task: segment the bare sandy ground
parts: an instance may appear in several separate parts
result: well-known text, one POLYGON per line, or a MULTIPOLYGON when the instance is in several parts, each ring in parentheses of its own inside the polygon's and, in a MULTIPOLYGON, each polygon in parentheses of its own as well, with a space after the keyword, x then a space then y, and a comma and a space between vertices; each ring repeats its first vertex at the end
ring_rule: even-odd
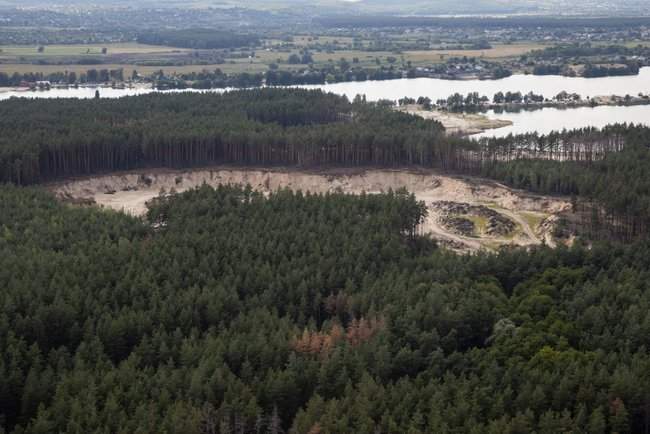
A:
POLYGON ((490 129, 500 128, 512 125, 512 121, 499 119, 491 119, 486 116, 479 114, 454 113, 438 110, 424 110, 420 105, 409 105, 398 108, 398 110, 411 114, 417 115, 426 119, 430 119, 438 121, 442 123, 446 130, 447 134, 460 135, 470 135, 480 133, 490 129))
POLYGON ((493 182, 471 178, 453 177, 426 170, 349 169, 343 170, 309 171, 274 169, 239 169, 218 167, 210 169, 173 171, 169 170, 146 171, 109 175, 85 179, 73 180, 49 186, 63 200, 94 202, 99 206, 123 211, 136 216, 146 214, 146 202, 159 195, 160 190, 181 192, 205 184, 216 186, 222 184, 250 184, 255 190, 267 193, 282 188, 320 193, 339 191, 352 194, 385 192, 391 189, 405 188, 427 204, 430 213, 422 226, 421 230, 456 250, 495 249, 502 245, 514 244, 519 245, 552 244, 554 240, 548 235, 553 225, 540 223, 570 208, 570 203, 563 199, 533 195, 511 189, 493 182), (439 225, 440 214, 430 205, 437 201, 450 201, 488 206, 517 223, 517 230, 509 237, 467 237, 456 234, 439 225))

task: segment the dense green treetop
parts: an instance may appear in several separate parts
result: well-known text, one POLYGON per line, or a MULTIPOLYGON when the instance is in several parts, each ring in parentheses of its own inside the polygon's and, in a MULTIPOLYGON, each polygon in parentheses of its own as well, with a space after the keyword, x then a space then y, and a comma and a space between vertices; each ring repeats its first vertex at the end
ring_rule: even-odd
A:
POLYGON ((440 123, 397 112, 379 105, 349 102, 346 98, 321 92, 293 89, 256 89, 219 94, 207 93, 156 94, 115 99, 74 100, 70 99, 36 100, 14 99, 0 103, 0 180, 26 184, 69 176, 150 166, 184 167, 219 163, 303 165, 330 164, 357 165, 367 164, 432 163, 449 152, 449 143, 441 138, 443 129, 440 123))
POLYGON ((647 427, 650 360, 647 351, 650 333, 649 246, 539 249, 460 257, 440 250, 414 230, 426 210, 407 192, 354 196, 335 194, 320 196, 280 190, 267 198, 242 187, 202 188, 154 201, 145 222, 116 212, 71 207, 58 203, 43 190, 7 186, 0 188, 0 414, 0 426, 8 433, 92 432, 245 433, 310 433, 571 432, 639 432, 647 427))
POLYGON ((405 190, 378 195, 310 194, 280 190, 266 197, 243 186, 202 187, 180 194, 162 195, 151 203, 147 217, 139 219, 116 212, 61 204, 42 188, 17 186, 61 177, 148 166, 183 167, 211 163, 314 165, 418 165, 489 176, 532 191, 575 195, 593 205, 592 227, 600 219, 629 239, 646 237, 650 221, 648 129, 629 125, 473 142, 444 135, 441 125, 358 100, 304 90, 266 89, 215 94, 152 95, 114 100, 11 100, 0 104, 0 179, 15 183, 0 186, 0 431, 14 434, 64 432, 69 433, 471 433, 644 432, 650 419, 650 315, 649 242, 552 249, 544 247, 462 257, 440 250, 418 231, 427 209, 405 190))

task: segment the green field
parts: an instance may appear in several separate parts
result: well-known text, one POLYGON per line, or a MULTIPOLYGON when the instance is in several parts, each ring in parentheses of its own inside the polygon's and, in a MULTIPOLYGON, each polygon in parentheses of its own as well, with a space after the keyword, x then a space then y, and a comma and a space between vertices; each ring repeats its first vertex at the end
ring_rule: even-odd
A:
POLYGON ((262 72, 268 69, 265 65, 259 64, 223 64, 201 65, 163 66, 141 66, 129 64, 116 64, 87 65, 44 65, 22 64, 0 64, 0 72, 6 73, 10 75, 16 72, 21 74, 28 73, 41 73, 46 74, 60 72, 74 72, 78 74, 86 71, 90 69, 123 69, 125 76, 130 76, 133 70, 137 71, 141 74, 150 74, 162 70, 167 74, 174 73, 184 73, 199 72, 204 70, 213 71, 218 68, 227 73, 246 72, 262 72))
MULTIPOLYGON (((410 62, 415 66, 427 65, 445 62, 451 57, 468 57, 481 58, 492 61, 505 60, 515 58, 534 50, 544 48, 544 45, 527 43, 526 44, 496 45, 492 49, 479 50, 432 50, 406 51, 399 53, 388 51, 340 50, 329 52, 323 52, 311 51, 312 56, 316 65, 339 61, 343 59, 352 64, 354 58, 358 59, 358 66, 368 67, 376 65, 375 61, 378 57, 382 65, 387 65, 389 57, 396 59, 395 63, 410 62)), ((258 51, 252 63, 271 64, 279 59, 285 62, 292 53, 299 53, 299 50, 282 51, 275 49, 269 51, 258 51)))
MULTIPOLYGON (((39 52, 37 46, 4 45, 0 47, 0 72, 9 73, 48 73, 69 71, 84 72, 90 69, 116 69, 121 68, 129 75, 134 69, 143 74, 149 74, 162 69, 165 73, 184 73, 220 69, 226 73, 234 74, 246 72, 252 73, 265 72, 273 62, 281 69, 290 70, 302 69, 307 66, 287 64, 291 54, 300 54, 301 47, 317 41, 321 43, 338 41, 343 44, 351 43, 353 38, 339 38, 328 36, 313 37, 301 36, 293 38, 293 49, 283 46, 284 42, 279 40, 267 40, 265 44, 266 48, 254 50, 254 57, 241 56, 226 57, 224 63, 200 64, 185 64, 196 61, 191 56, 195 50, 139 44, 139 43, 55 45, 45 46, 43 52, 39 52), (99 58, 105 57, 105 64, 90 65, 78 64, 84 57, 99 58), (106 55, 101 54, 103 47, 107 49, 106 55), (172 66, 158 66, 167 64, 172 66)), ((432 50, 406 51, 399 53, 388 51, 342 50, 330 51, 310 51, 316 67, 339 62, 342 58, 352 65, 367 68, 378 68, 376 59, 383 67, 392 64, 398 65, 409 62, 414 66, 422 66, 445 62, 452 57, 468 57, 481 58, 492 61, 508 60, 545 46, 539 44, 528 43, 524 44, 497 45, 490 49, 480 50, 432 50)))
POLYGON ((185 49, 161 46, 157 46, 134 43, 116 43, 112 44, 93 44, 55 45, 44 45, 43 53, 38 51, 39 46, 34 45, 30 46, 20 45, 0 45, 0 57, 35 56, 43 57, 50 56, 66 56, 101 55, 103 47, 107 49, 107 54, 152 54, 170 52, 178 52, 189 51, 185 49))

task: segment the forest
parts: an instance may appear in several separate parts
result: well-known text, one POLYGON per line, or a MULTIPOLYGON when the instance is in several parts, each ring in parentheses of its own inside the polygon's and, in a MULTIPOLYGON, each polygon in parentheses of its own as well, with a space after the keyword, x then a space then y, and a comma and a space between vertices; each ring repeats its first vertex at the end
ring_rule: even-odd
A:
POLYGON ((260 41, 259 37, 255 35, 240 33, 229 31, 220 31, 212 29, 191 29, 149 31, 139 34, 136 39, 139 43, 155 45, 159 45, 183 48, 200 49, 211 49, 234 48, 246 47, 259 45, 260 41))
POLYGON ((183 167, 224 163, 247 165, 384 165, 411 164, 433 165, 436 160, 453 165, 451 142, 441 139, 444 130, 441 124, 394 111, 381 105, 363 103, 362 98, 350 103, 346 98, 317 91, 289 89, 259 89, 229 92, 220 95, 187 93, 165 95, 155 94, 115 99, 98 99, 82 101, 61 99, 39 100, 13 99, 0 104, 0 181, 28 184, 72 176, 143 167, 183 167))
POLYGON ((267 198, 241 186, 205 187, 156 199, 144 221, 111 211, 62 205, 41 188, 0 186, 0 400, 0 431, 14 434, 79 433, 414 433, 630 433, 647 431, 650 414, 650 340, 649 243, 531 250, 460 256, 440 249, 416 230, 427 210, 405 191, 355 196, 332 194, 319 196, 281 190, 267 198))
POLYGON ((647 198, 650 187, 650 128, 630 125, 614 125, 601 130, 589 128, 540 136, 535 134, 477 141, 445 135, 441 123, 395 111, 387 104, 365 102, 362 96, 349 101, 344 97, 310 90, 266 88, 207 94, 188 93, 154 94, 116 99, 73 100, 59 99, 11 99, 0 104, 0 181, 26 185, 52 181, 68 177, 152 167, 181 168, 219 164, 296 167, 351 166, 397 167, 420 166, 461 174, 478 175, 499 180, 515 187, 542 193, 581 196, 583 208, 582 223, 597 228, 601 226, 625 240, 647 236, 650 230, 650 203, 647 198), (631 183, 629 173, 636 174, 631 183))
POLYGON ((601 233, 605 228, 607 236, 629 241, 638 238, 647 238, 650 230, 650 203, 648 195, 650 188, 650 151, 648 147, 650 140, 650 128, 630 125, 614 125, 601 130, 589 128, 540 136, 534 134, 483 141, 483 147, 487 149, 493 164, 482 164, 481 176, 499 180, 514 187, 545 194, 558 194, 580 198, 578 205, 583 214, 579 224, 582 231, 601 233))
POLYGON ((574 44, 565 44, 547 47, 542 50, 533 50, 529 56, 537 59, 552 60, 559 58, 586 57, 611 55, 630 56, 646 56, 650 55, 650 48, 640 44, 634 47, 630 47, 623 45, 618 45, 614 44, 605 46, 596 45, 592 45, 588 43, 576 43, 574 44))
POLYGON ((650 430, 650 287, 650 223, 650 128, 627 125, 472 141, 445 135, 441 124, 391 110, 389 106, 308 90, 262 89, 211 94, 156 94, 118 99, 72 100, 7 100, 0 107, 0 242, 0 434, 81 433, 286 434, 365 433, 635 433, 650 430), (575 196, 580 228, 594 236, 589 244, 578 240, 573 247, 514 249, 460 256, 440 248, 420 230, 427 207, 403 190, 374 195, 312 194, 281 189, 265 197, 248 186, 201 187, 179 194, 160 192, 144 217, 62 203, 38 184, 68 177, 144 167, 183 167, 218 163, 243 165, 432 167, 452 173, 484 176, 533 192, 575 196))
MULTIPOLYGON (((41 81, 71 85, 91 83, 91 84, 115 82, 122 82, 125 78, 123 69, 98 69, 92 68, 78 74, 73 71, 58 72, 43 74, 45 73, 14 73, 10 75, 0 71, 0 87, 19 87, 23 82, 34 83, 41 81)), ((101 60, 97 63, 102 63, 101 60)))
POLYGON ((587 64, 583 73, 583 77, 588 78, 614 76, 637 75, 640 69, 639 65, 634 63, 629 63, 622 66, 608 67, 609 66, 587 64))

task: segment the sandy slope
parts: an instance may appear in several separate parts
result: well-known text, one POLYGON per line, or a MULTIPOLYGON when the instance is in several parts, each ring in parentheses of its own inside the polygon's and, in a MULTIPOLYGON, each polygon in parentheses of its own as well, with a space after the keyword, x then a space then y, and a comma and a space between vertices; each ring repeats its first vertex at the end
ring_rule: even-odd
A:
POLYGON ((146 202, 159 194, 162 189, 168 191, 173 187, 178 193, 205 183, 214 186, 221 184, 249 184, 258 191, 268 192, 287 187, 292 189, 319 193, 339 191, 350 193, 377 193, 391 189, 406 188, 429 206, 429 215, 422 228, 423 233, 429 233, 457 250, 475 250, 481 248, 494 248, 503 244, 533 245, 548 237, 529 225, 519 212, 535 212, 544 216, 550 216, 568 209, 570 205, 568 201, 556 198, 537 196, 513 190, 493 182, 471 178, 452 177, 425 170, 366 170, 356 169, 317 171, 212 168, 208 170, 189 170, 181 171, 161 170, 109 175, 93 178, 74 180, 50 186, 61 199, 79 199, 92 200, 100 206, 121 210, 139 216, 146 212, 146 202), (487 205, 515 221, 519 227, 514 237, 464 237, 447 230, 438 223, 439 214, 429 205, 436 201, 451 201, 487 205))

